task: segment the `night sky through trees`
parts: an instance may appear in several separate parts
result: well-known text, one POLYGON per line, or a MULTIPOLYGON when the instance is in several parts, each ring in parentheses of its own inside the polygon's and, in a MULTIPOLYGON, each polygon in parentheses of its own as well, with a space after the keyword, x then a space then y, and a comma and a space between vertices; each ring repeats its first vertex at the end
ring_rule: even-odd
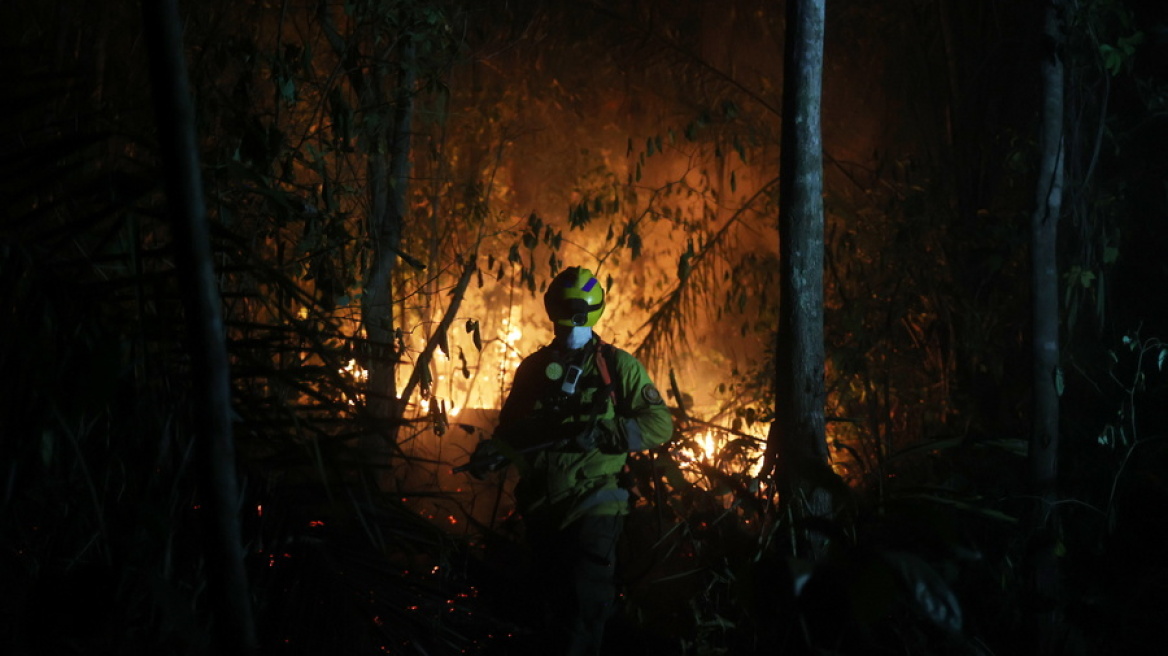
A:
MULTIPOLYGON (((1026 463, 1032 408, 1029 230, 1038 172, 1041 58, 1050 56, 1039 2, 920 0, 866 3, 827 0, 822 108, 824 251, 825 417, 831 468, 847 486, 825 531, 835 548, 819 562, 791 560, 790 530, 770 481, 754 478, 774 414, 774 342, 779 313, 779 171, 785 30, 782 2, 259 1, 180 3, 182 36, 229 368, 245 567, 262 653, 523 653, 531 613, 508 476, 479 481, 451 472, 491 430, 518 361, 551 338, 540 300, 545 284, 564 266, 587 265, 608 288, 610 305, 597 332, 644 360, 675 415, 672 444, 631 463, 641 491, 622 548, 623 595, 609 653, 1034 653, 1034 616, 1044 617, 1058 653, 1139 653, 1168 611, 1163 553, 1168 373, 1168 9, 1153 0, 1065 1, 1064 192, 1058 239, 1060 440, 1057 518, 1035 532, 1026 463), (1030 586, 1032 555, 1058 553, 1058 590, 1048 598, 1030 586), (372 272, 386 252, 393 267, 383 279, 372 272)), ((0 637, 3 653, 225 653, 210 636, 222 603, 209 593, 208 487, 194 453, 202 412, 191 376, 196 369, 158 144, 174 122, 155 120, 139 2, 4 3, 0 243, 4 389, 0 426, 0 637)))

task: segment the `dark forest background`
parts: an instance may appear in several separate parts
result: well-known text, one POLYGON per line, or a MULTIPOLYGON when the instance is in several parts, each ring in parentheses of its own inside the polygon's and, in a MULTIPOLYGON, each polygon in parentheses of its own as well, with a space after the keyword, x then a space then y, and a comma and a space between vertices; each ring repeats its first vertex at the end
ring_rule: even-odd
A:
POLYGON ((1026 480, 1031 421, 1029 246, 1040 124, 1040 63, 1053 49, 1042 36, 1042 2, 994 0, 827 1, 823 102, 827 442, 840 487, 830 521, 794 523, 757 469, 774 411, 772 351, 778 304, 778 179, 784 26, 782 2, 287 0, 182 2, 181 33, 213 269, 229 367, 231 460, 202 449, 211 409, 197 381, 207 357, 194 333, 182 254, 188 246, 166 194, 161 145, 184 117, 158 117, 152 100, 151 45, 137 1, 1 4, 0 211, 0 643, 8 654, 205 654, 249 651, 246 619, 230 612, 233 593, 250 609, 261 654, 523 654, 537 609, 505 478, 475 481, 449 471, 487 434, 516 361, 548 338, 538 301, 544 284, 564 265, 591 266, 611 292, 601 334, 645 360, 676 416, 671 445, 633 460, 642 495, 630 518, 609 653, 1123 654, 1153 649, 1168 611, 1168 567, 1163 565, 1168 415, 1168 79, 1168 9, 1156 0, 1075 0, 1064 3, 1066 185, 1059 233, 1060 427, 1058 502, 1039 507, 1026 480), (212 466, 236 468, 226 516, 237 517, 247 590, 233 589, 214 553, 223 536, 212 466), (1037 553, 1057 554, 1057 587, 1034 583, 1037 553), (808 558, 793 536, 808 529, 828 538, 829 550, 808 558), (1049 514, 1032 531, 1034 508, 1049 514))

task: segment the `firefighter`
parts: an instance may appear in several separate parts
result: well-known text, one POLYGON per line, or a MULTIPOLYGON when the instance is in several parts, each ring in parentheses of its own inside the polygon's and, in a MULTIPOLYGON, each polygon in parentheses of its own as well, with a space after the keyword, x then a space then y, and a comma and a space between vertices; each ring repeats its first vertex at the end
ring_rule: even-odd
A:
POLYGON ((629 454, 664 444, 672 435, 672 416, 642 364, 632 355, 602 341, 593 329, 605 310, 605 290, 589 269, 571 266, 552 279, 543 300, 555 333, 553 341, 521 361, 493 439, 480 443, 468 467, 477 476, 510 460, 521 474, 515 490, 517 508, 523 519, 527 540, 550 590, 548 608, 553 609, 548 634, 555 643, 548 648, 552 654, 599 654, 606 621, 616 598, 615 565, 617 544, 629 506, 629 493, 619 482, 629 454))

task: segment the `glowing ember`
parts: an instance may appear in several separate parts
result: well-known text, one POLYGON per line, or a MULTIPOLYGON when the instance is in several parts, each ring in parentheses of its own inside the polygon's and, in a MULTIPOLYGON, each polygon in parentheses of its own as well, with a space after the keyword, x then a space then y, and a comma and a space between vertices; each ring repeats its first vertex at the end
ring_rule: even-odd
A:
MULTIPOLYGON (((341 369, 341 373, 357 384, 362 384, 368 381, 368 371, 359 365, 356 359, 351 359, 346 366, 341 369)), ((356 404, 356 399, 350 398, 348 394, 344 394, 348 405, 353 406, 356 404)))
POLYGON ((343 367, 341 371, 357 382, 366 382, 368 379, 368 371, 359 365, 356 359, 351 359, 345 367, 343 367))

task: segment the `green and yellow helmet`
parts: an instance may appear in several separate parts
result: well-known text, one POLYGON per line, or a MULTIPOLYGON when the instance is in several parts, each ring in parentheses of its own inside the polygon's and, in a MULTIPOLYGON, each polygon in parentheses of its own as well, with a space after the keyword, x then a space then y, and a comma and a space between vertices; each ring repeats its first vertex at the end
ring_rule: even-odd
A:
POLYGON ((591 327, 595 325, 603 313, 605 305, 605 291, 589 269, 578 267, 569 267, 556 276, 550 284, 544 296, 544 304, 550 320, 557 325, 591 327))

